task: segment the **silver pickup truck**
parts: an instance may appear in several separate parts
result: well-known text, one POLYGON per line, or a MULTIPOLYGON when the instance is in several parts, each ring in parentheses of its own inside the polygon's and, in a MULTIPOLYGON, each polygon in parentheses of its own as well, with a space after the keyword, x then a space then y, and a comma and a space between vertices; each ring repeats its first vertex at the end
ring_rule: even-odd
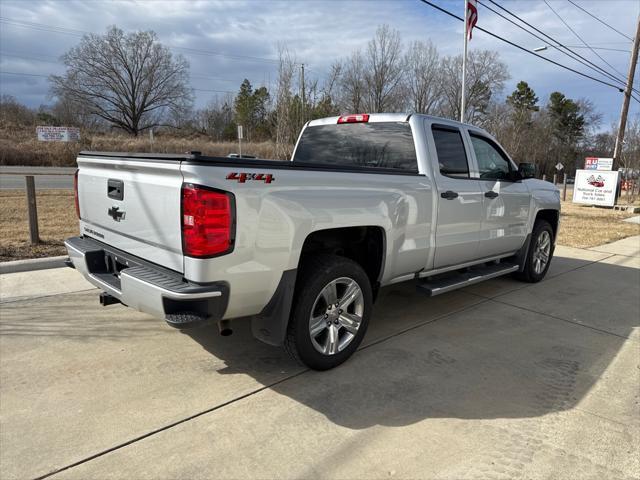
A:
POLYGON ((377 292, 383 286, 410 280, 426 295, 436 295, 508 273, 528 282, 540 282, 549 268, 559 224, 560 194, 551 183, 535 180, 527 168, 518 168, 493 137, 477 127, 419 114, 362 114, 312 120, 302 130, 291 161, 215 158, 193 152, 183 155, 82 152, 77 159, 76 203, 81 235, 65 241, 72 265, 102 291, 101 304, 119 303, 164 319, 175 328, 216 323, 224 336, 232 333, 230 321, 251 320, 253 336, 267 343, 283 347, 296 359, 313 369, 324 370, 338 365, 354 353, 366 331, 377 292))

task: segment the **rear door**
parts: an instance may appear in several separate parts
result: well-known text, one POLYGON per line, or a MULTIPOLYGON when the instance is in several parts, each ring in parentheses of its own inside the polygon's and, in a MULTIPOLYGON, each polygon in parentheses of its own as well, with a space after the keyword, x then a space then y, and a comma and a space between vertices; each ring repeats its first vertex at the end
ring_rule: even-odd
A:
POLYGON ((473 132, 469 132, 473 152, 478 170, 478 174, 483 192, 483 215, 480 234, 479 253, 481 257, 494 256, 514 252, 522 246, 526 238, 530 206, 530 195, 527 187, 523 181, 514 181, 513 173, 517 169, 501 148, 490 138, 473 132))
POLYGON ((183 272, 183 261, 180 214, 182 177, 179 160, 139 159, 127 157, 108 158, 97 155, 83 155, 78 158, 79 171, 78 178, 78 190, 80 213, 80 232, 125 252, 179 272, 183 272))
POLYGON ((480 183, 477 178, 472 178, 470 157, 467 152, 460 128, 444 125, 432 124, 431 129, 434 143, 437 162, 434 166, 434 175, 438 193, 438 199, 434 265, 436 269, 464 263, 478 258, 478 247, 482 210, 482 196, 480 183))

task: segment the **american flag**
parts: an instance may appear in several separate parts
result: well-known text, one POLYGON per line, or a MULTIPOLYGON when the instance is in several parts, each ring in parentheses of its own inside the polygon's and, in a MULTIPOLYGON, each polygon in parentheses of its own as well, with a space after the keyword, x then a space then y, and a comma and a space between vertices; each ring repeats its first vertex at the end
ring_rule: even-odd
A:
POLYGON ((472 37, 472 31, 477 22, 478 17, 477 8, 477 0, 467 0, 466 23, 466 32, 467 30, 469 41, 472 37))

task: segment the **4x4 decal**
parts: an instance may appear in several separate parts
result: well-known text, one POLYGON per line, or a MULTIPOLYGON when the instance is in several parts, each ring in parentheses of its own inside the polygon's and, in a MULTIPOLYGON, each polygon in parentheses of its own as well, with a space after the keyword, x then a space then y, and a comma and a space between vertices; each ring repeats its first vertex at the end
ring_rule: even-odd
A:
POLYGON ((249 180, 263 181, 268 184, 272 183, 275 179, 274 175, 269 173, 248 173, 242 172, 240 173, 236 172, 230 172, 226 177, 227 180, 236 180, 240 183, 244 183, 249 180))

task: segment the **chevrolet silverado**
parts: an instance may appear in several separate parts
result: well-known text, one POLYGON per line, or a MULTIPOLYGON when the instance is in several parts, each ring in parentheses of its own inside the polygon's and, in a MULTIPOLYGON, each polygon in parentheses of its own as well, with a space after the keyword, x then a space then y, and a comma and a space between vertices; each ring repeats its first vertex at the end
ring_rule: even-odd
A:
POLYGON ((251 322, 253 335, 266 343, 284 347, 294 358, 313 369, 324 370, 340 364, 353 354, 364 337, 379 288, 402 281, 415 281, 420 292, 436 295, 509 273, 526 282, 539 282, 549 269, 559 223, 560 193, 551 183, 533 179, 529 169, 519 168, 494 138, 478 127, 420 114, 357 114, 309 121, 303 128, 290 161, 206 157, 195 151, 184 155, 94 152, 80 152, 76 177, 76 204, 81 234, 66 241, 71 264, 101 291, 101 304, 120 303, 163 319, 177 328, 216 323, 224 336, 232 332, 230 320, 251 322))

